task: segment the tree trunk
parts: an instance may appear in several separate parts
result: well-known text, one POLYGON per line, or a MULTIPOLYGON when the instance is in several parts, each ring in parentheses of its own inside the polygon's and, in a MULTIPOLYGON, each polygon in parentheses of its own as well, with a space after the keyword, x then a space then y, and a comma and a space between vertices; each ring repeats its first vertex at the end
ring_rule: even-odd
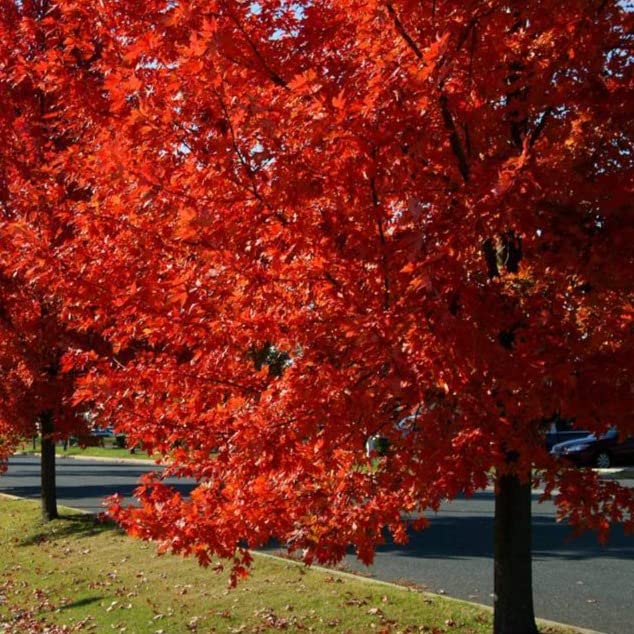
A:
POLYGON ((494 559, 494 634, 537 634, 533 604, 532 578, 531 527, 531 487, 530 478, 523 484, 515 475, 502 475, 497 481, 495 504, 494 559))
POLYGON ((55 443, 53 438, 54 428, 53 412, 47 411, 42 413, 40 418, 41 430, 41 498, 42 516, 44 521, 49 521, 58 518, 56 491, 55 456, 55 443))

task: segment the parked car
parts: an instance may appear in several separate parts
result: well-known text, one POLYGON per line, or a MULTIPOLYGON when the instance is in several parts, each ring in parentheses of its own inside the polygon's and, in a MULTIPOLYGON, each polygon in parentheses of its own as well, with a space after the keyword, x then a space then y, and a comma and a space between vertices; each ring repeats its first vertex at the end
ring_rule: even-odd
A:
POLYGON ((574 421, 570 419, 562 419, 557 416, 550 423, 545 436, 545 447, 550 451, 556 445, 568 441, 584 438, 588 436, 591 432, 587 430, 578 429, 574 427, 574 421))
POLYGON ((110 425, 105 427, 99 426, 92 426, 87 433, 80 436, 70 436, 66 442, 72 446, 76 445, 87 446, 105 446, 105 439, 113 438, 113 446, 120 448, 126 448, 126 435, 122 433, 115 433, 114 427, 110 425))
MULTIPOLYGON (((386 436, 380 435, 372 435, 367 438, 365 445, 366 453, 369 457, 374 455, 379 456, 383 456, 387 454, 390 444, 389 440, 386 436)), ((417 412, 401 419, 393 425, 394 429, 404 438, 413 432, 417 430, 417 421, 419 417, 419 410, 417 412)))
POLYGON ((593 433, 582 438, 559 443, 552 447, 551 454, 558 458, 565 459, 578 466, 592 466, 602 468, 607 468, 614 465, 634 463, 634 436, 621 438, 616 428, 612 428, 599 437, 593 433))
POLYGON ((126 448, 126 435, 122 433, 115 433, 114 427, 110 425, 111 426, 101 427, 97 426, 91 429, 90 435, 91 437, 100 439, 102 446, 105 438, 110 438, 114 437, 114 446, 121 448, 126 448))

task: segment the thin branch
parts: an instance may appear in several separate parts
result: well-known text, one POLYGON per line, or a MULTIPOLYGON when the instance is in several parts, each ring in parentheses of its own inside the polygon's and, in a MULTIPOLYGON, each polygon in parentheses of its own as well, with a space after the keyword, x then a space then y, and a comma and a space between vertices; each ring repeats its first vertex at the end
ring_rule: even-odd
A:
POLYGON ((471 159, 472 153, 472 147, 469 126, 468 122, 464 122, 462 126, 465 142, 466 155, 471 159))
POLYGON ((288 223, 287 218, 278 210, 274 209, 262 194, 258 188, 255 178, 255 173, 238 145, 236 134, 228 108, 223 97, 217 89, 215 92, 226 120, 231 140, 231 145, 246 176, 249 182, 246 188, 264 207, 284 225, 288 223))
POLYGON ((387 3, 386 7, 393 20, 396 29, 406 42, 415 54, 418 59, 423 59, 423 53, 406 30, 405 29, 391 3, 387 3))
POLYGON ((253 393, 254 394, 258 392, 257 387, 242 384, 231 380, 214 378, 207 376, 183 371, 180 369, 172 370, 172 375, 178 377, 182 377, 193 380, 211 384, 234 388, 240 390, 249 394, 253 393))
MULTIPOLYGON (((450 142, 452 150, 458 161, 458 167, 465 184, 469 179, 469 166, 466 154, 464 149, 455 123, 452 115, 449 109, 448 100, 445 94, 441 94, 440 102, 444 123, 450 134, 450 142)), ((391 3, 387 3, 386 8, 394 23, 396 29, 419 60, 424 60, 424 56, 422 51, 404 27, 391 3)), ((468 36, 476 26, 479 19, 490 12, 489 10, 482 15, 477 15, 472 18, 464 30, 458 43, 458 51, 462 47, 468 36)), ((442 66, 445 61, 444 55, 438 64, 438 67, 442 66)), ((472 56, 474 44, 476 43, 472 42, 472 56)))
POLYGON ((531 133, 529 139, 529 147, 532 148, 536 142, 543 130, 546 124, 548 119, 552 113, 552 108, 548 107, 543 113, 538 122, 536 126, 531 133))
POLYGON ((260 51, 257 47, 244 28, 242 24, 232 11, 228 10, 229 16, 246 40, 247 43, 255 56, 268 75, 272 82, 277 85, 288 90, 289 90, 287 82, 274 70, 270 67, 260 51))
MULTIPOLYGON (((497 6, 494 4, 487 10, 473 16, 464 28, 457 40, 454 56, 459 53, 470 35, 472 35, 472 47, 475 47, 475 28, 481 19, 486 17, 492 13, 497 6)), ((438 70, 444 67, 450 59, 449 48, 447 47, 446 51, 441 57, 436 65, 438 70)))
POLYGON ((448 104, 448 99, 446 94, 442 93, 440 99, 440 104, 444 122, 446 127, 450 134, 450 144, 453 152, 457 160, 459 170, 465 183, 469 182, 469 167, 466 155, 455 123, 448 104))
POLYGON ((376 188, 375 180, 374 177, 370 179, 370 185, 373 205, 377 214, 377 225, 382 252, 381 261, 383 272, 384 300, 383 304, 384 310, 388 310, 390 305, 390 286, 388 272, 388 259, 386 249, 386 241, 382 219, 380 215, 380 202, 376 188))

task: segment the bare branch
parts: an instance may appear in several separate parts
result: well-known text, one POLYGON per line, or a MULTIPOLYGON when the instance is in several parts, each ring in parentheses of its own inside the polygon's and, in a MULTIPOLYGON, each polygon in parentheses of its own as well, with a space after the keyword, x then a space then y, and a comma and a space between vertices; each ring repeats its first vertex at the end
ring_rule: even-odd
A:
POLYGON ((387 3, 386 7, 388 11, 394 22, 395 27, 399 33, 403 38, 415 54, 418 59, 423 59, 423 53, 406 30, 398 17, 391 3, 387 3))
POLYGON ((444 122, 446 127, 450 134, 450 142, 452 150, 457 160, 459 170, 465 183, 469 182, 469 166, 465 152, 455 123, 448 104, 448 100, 446 95, 442 92, 440 99, 440 104, 444 122))

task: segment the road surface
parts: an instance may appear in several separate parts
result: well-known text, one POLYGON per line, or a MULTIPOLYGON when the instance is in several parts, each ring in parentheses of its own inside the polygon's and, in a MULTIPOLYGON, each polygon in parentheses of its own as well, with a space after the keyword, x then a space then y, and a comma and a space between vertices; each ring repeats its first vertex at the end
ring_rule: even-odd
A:
MULTIPOLYGON (((632 605, 634 598, 634 536, 624 536, 620 529, 614 530, 610 543, 605 547, 600 546, 592 535, 570 540, 570 528, 556 523, 554 506, 549 503, 537 504, 535 495, 533 530, 535 608, 537 616, 613 634, 631 634, 634 630, 632 605)), ((493 493, 485 490, 469 499, 461 499, 445 504, 426 531, 414 535, 407 546, 387 545, 379 549, 374 566, 367 569, 351 556, 344 562, 347 567, 384 580, 413 582, 431 591, 492 605, 492 565, 493 493)), ((59 503, 88 511, 100 511, 102 497, 116 492, 130 497, 139 474, 152 469, 151 465, 59 459, 57 473, 59 503)), ((39 497, 39 469, 36 457, 18 456, 11 459, 8 472, 0 478, 0 492, 31 498, 39 497)))

